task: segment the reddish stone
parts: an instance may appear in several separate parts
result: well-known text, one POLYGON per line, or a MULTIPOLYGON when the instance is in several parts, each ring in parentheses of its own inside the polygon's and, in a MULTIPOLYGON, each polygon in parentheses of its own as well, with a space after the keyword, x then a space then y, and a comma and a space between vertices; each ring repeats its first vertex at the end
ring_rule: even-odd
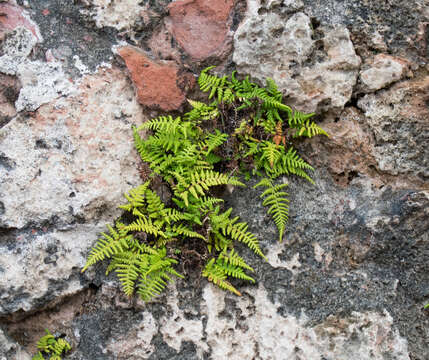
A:
POLYGON ((118 49, 118 53, 124 60, 130 72, 132 80, 137 90, 138 101, 144 106, 159 108, 166 111, 174 110, 179 108, 185 100, 185 88, 191 85, 192 81, 188 76, 179 75, 178 67, 172 62, 155 63, 147 58, 142 51, 136 48, 129 46, 118 49))
POLYGON ((148 40, 147 45, 151 51, 153 55, 160 59, 169 60, 173 60, 177 63, 181 63, 181 56, 179 50, 173 46, 172 36, 163 26, 157 30, 153 32, 151 38, 148 40))
POLYGON ((23 9, 18 6, 15 6, 9 3, 0 2, 0 36, 4 32, 10 31, 14 29, 19 26, 22 26, 30 30, 38 41, 43 41, 37 26, 29 17, 23 9))
POLYGON ((230 14, 234 4, 234 0, 179 0, 172 3, 168 6, 170 15, 166 22, 170 31, 183 49, 195 60, 203 60, 211 56, 222 56, 230 51, 231 47, 231 35, 229 34, 230 18, 230 14))

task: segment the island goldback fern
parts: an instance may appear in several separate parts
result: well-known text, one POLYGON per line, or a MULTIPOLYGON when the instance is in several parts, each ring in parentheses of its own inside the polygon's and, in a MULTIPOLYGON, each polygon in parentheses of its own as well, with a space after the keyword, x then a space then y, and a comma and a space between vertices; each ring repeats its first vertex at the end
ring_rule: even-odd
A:
POLYGON ((298 155, 292 144, 295 138, 328 134, 310 118, 315 114, 304 114, 284 104, 281 93, 273 80, 268 79, 266 88, 260 87, 247 78, 238 80, 235 75, 219 77, 210 73, 211 66, 202 71, 198 79, 199 89, 209 94, 207 102, 189 100, 192 109, 181 117, 161 116, 147 122, 137 128, 133 127, 135 146, 144 163, 151 171, 145 182, 125 195, 128 202, 120 206, 127 214, 113 226, 108 226, 108 232, 104 233, 90 253, 82 272, 103 259, 110 259, 106 274, 115 270, 126 295, 130 296, 136 291, 145 302, 161 293, 173 277, 183 277, 177 267, 193 255, 202 266, 202 275, 221 288, 241 295, 229 280, 235 278, 255 282, 249 274, 254 271, 237 252, 234 246, 237 242, 243 243, 256 254, 265 259, 255 235, 250 232, 246 223, 231 215, 233 208, 225 209, 222 198, 218 197, 216 189, 222 186, 244 187, 243 178, 248 181, 251 176, 258 176, 262 178, 254 188, 264 188, 261 197, 279 231, 279 240, 282 241, 288 219, 289 202, 285 184, 276 185, 274 180, 280 176, 296 175, 314 183, 308 173, 314 169, 298 155), (170 196, 163 200, 158 193, 159 183, 169 188, 170 196))
POLYGON ((32 360, 43 360, 47 359, 52 360, 62 360, 62 355, 70 350, 71 350, 71 346, 65 339, 61 338, 57 338, 53 335, 47 329, 45 330, 46 334, 38 341, 37 345, 38 353, 32 357, 32 360))

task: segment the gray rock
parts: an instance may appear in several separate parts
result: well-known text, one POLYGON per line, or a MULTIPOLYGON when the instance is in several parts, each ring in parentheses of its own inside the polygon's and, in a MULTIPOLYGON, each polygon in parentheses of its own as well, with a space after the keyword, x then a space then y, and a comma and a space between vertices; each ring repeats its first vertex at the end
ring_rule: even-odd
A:
POLYGON ((408 64, 403 60, 384 54, 379 54, 374 59, 371 65, 365 70, 361 71, 359 76, 365 92, 372 92, 383 88, 401 79, 406 75, 408 68, 408 64))
POLYGON ((376 139, 376 145, 373 150, 374 155, 378 163, 378 167, 383 171, 393 175, 408 174, 411 178, 415 177, 421 181, 426 181, 429 177, 429 149, 426 144, 429 140, 429 126, 427 119, 429 112, 425 102, 428 97, 429 78, 425 77, 421 80, 410 81, 401 83, 379 93, 366 95, 358 101, 358 106, 365 112, 366 120, 376 139))
POLYGON ((340 26, 319 28, 317 34, 313 29, 309 17, 303 13, 296 13, 291 16, 272 12, 259 15, 258 8, 249 11, 245 19, 235 33, 233 60, 236 64, 239 71, 245 73, 262 82, 269 77, 273 78, 288 98, 289 102, 301 110, 311 112, 331 109, 336 110, 341 110, 346 102, 350 100, 360 65, 360 59, 355 53, 346 28, 340 26))

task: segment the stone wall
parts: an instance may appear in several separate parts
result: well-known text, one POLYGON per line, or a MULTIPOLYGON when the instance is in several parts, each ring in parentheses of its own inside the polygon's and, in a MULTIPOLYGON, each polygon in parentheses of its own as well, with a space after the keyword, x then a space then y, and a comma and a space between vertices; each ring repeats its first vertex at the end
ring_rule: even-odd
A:
POLYGON ((2 1, 0 8, 0 360, 29 360, 45 328, 66 336, 74 348, 68 359, 82 360, 123 359, 241 359, 334 360, 365 359, 428 360, 429 312, 422 309, 429 299, 429 5, 426 0, 173 0, 69 0, 2 1), (198 270, 169 288, 168 292, 148 304, 124 297, 114 276, 105 278, 103 265, 81 275, 87 252, 105 226, 119 216, 123 193, 140 183, 139 160, 133 148, 131 126, 168 111, 179 112, 186 109, 186 97, 197 96, 195 77, 207 65, 217 65, 218 73, 229 73, 235 69, 261 83, 269 76, 278 83, 289 104, 301 110, 317 112, 317 121, 331 136, 302 142, 299 150, 313 160, 315 187, 295 178, 288 179, 291 198, 290 220, 283 244, 277 243, 276 231, 250 186, 224 196, 257 236, 270 262, 264 262, 247 254, 256 269, 256 285, 241 285, 242 298, 221 291, 199 278, 198 270))

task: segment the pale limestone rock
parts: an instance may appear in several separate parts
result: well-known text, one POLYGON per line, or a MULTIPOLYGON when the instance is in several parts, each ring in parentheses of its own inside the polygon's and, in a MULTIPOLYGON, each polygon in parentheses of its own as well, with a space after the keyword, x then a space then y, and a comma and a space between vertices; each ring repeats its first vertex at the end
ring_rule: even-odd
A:
POLYGON ((85 285, 80 282, 78 274, 84 264, 88 250, 100 232, 105 230, 105 225, 80 225, 68 231, 45 232, 41 231, 31 232, 27 235, 18 236, 15 243, 11 242, 0 245, 0 268, 2 272, 0 279, 0 314, 5 315, 19 311, 32 311, 42 302, 44 306, 57 298, 61 298, 75 294, 83 289, 85 285))
POLYGON ((27 59, 37 41, 31 31, 23 27, 19 27, 10 33, 3 47, 4 55, 0 57, 0 72, 11 75, 16 75, 21 82, 22 86, 18 99, 15 104, 17 111, 34 111, 42 105, 62 95, 68 95, 74 92, 74 85, 68 80, 63 71, 61 63, 57 62, 46 63, 38 61, 31 61, 27 59))
POLYGON ((365 92, 372 92, 383 88, 401 79, 406 75, 408 68, 407 62, 389 55, 383 54, 378 54, 373 60, 368 69, 360 72, 360 80, 365 92))
POLYGON ((13 121, 0 130, 0 154, 9 165, 9 169, 1 168, 2 174, 0 178, 0 198, 5 210, 0 216, 0 225, 8 227, 22 228, 28 223, 40 223, 55 218, 57 223, 66 226, 77 216, 87 219, 98 219, 97 208, 102 205, 110 209, 105 214, 109 218, 118 213, 115 209, 122 200, 122 194, 130 188, 130 184, 138 184, 137 167, 137 158, 132 141, 131 123, 140 124, 144 119, 139 106, 134 97, 133 89, 127 81, 126 75, 116 70, 112 71, 107 70, 98 75, 88 77, 83 81, 79 95, 58 101, 40 108, 36 116, 32 118, 20 118, 13 121), (119 113, 119 120, 114 116, 119 113))
POLYGON ((429 77, 395 84, 390 88, 373 94, 367 94, 358 101, 358 105, 363 111, 366 117, 366 121, 374 135, 376 143, 372 151, 379 169, 392 175, 407 174, 412 177, 416 177, 424 181, 429 175, 428 165, 429 149, 427 145, 429 138, 429 124, 427 120, 429 115, 429 110, 425 102, 429 99, 429 77))
POLYGON ((140 4, 141 2, 133 0, 85 0, 84 2, 91 8, 89 9, 82 10, 82 12, 91 16, 94 20, 97 27, 101 28, 106 26, 115 28, 116 29, 122 31, 131 29, 140 16, 141 11, 144 9, 140 4))
POLYGON ((123 73, 114 69, 89 76, 83 80, 78 96, 60 100, 40 108, 34 117, 16 118, 0 130, 0 156, 6 167, 0 167, 0 227, 16 229, 17 239, 1 242, 0 268, 3 272, 0 281, 0 313, 11 313, 21 309, 28 311, 55 298, 75 293, 83 288, 77 276, 85 261, 89 247, 94 244, 100 231, 105 230, 105 224, 110 223, 122 212, 116 207, 123 202, 123 194, 140 183, 137 165, 139 161, 132 140, 131 123, 138 124, 144 120, 140 107, 135 99, 132 87, 123 73))
POLYGON ((316 43, 313 37, 314 33, 309 17, 303 13, 296 13, 291 16, 272 13, 258 14, 258 5, 253 3, 249 8, 247 16, 235 33, 234 41, 235 49, 233 58, 239 72, 250 74, 253 78, 263 82, 269 77, 273 78, 288 98, 288 102, 302 110, 310 112, 330 109, 341 110, 346 102, 350 100, 357 76, 361 61, 356 54, 347 29, 342 26, 320 28, 323 38, 317 43, 323 45, 323 50, 316 47, 316 43))

